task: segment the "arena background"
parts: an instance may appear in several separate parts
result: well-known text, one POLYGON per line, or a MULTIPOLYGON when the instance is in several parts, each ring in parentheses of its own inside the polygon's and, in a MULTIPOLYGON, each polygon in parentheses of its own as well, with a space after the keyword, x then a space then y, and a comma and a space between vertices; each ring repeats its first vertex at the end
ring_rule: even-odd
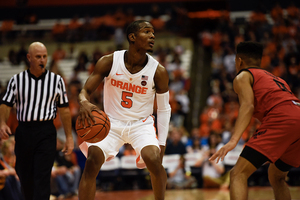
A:
MULTIPOLYGON (((167 191, 166 199, 229 199, 228 190, 215 189, 211 190, 204 189, 203 180, 203 166, 193 166, 201 156, 200 151, 192 155, 196 150, 193 146, 195 137, 200 141, 199 149, 207 146, 207 140, 212 132, 221 137, 221 143, 226 143, 233 129, 238 107, 238 101, 231 84, 235 74, 232 61, 237 41, 250 40, 262 42, 265 46, 263 68, 285 79, 297 97, 300 98, 300 33, 300 1, 284 0, 277 1, 265 0, 240 1, 236 0, 109 0, 14 0, 0 0, 0 94, 4 94, 7 82, 12 75, 26 69, 26 59, 24 59, 29 44, 34 41, 41 41, 47 46, 49 57, 47 68, 63 75, 67 85, 69 98, 72 103, 72 119, 76 120, 78 109, 77 94, 93 68, 93 63, 100 56, 121 48, 127 48, 127 42, 123 35, 126 23, 122 24, 121 29, 117 23, 107 24, 102 21, 94 29, 84 25, 96 19, 106 16, 112 17, 132 15, 133 19, 147 19, 155 25, 156 44, 152 55, 166 67, 170 75, 172 117, 168 142, 171 144, 178 134, 180 142, 186 147, 186 152, 182 152, 186 159, 186 170, 197 179, 197 189, 182 190, 178 189, 167 191), (274 18, 273 10, 276 4, 283 10, 282 21, 274 18), (63 24, 65 28, 63 35, 56 35, 53 30, 57 23, 63 24), (295 17, 290 16, 288 9, 292 4, 299 10, 295 17), (69 27, 73 18, 80 24, 73 29, 69 27)), ((96 199, 105 198, 118 199, 121 195, 123 199, 153 199, 147 171, 139 170, 132 165, 126 167, 122 163, 126 160, 134 163, 134 157, 131 147, 126 145, 112 164, 100 171, 97 181, 98 190, 96 199)), ((273 199, 267 176, 267 165, 260 168, 249 180, 250 191, 248 199, 273 199)), ((226 173, 232 168, 244 144, 259 125, 254 118, 244 134, 237 148, 227 156, 224 164, 226 173)), ((290 185, 293 199, 299 199, 300 169, 292 169, 286 182, 290 185)), ((170 154, 164 160, 165 168, 176 165, 180 156, 170 154)), ((93 103, 102 108, 102 91, 100 88, 92 98, 93 103)), ((77 164, 83 170, 85 158, 76 147, 75 151, 77 164)), ((16 127, 16 120, 13 111, 8 122, 14 131, 16 127)), ((58 118, 56 123, 59 139, 63 141, 61 126, 58 118)), ((58 194, 53 192, 53 199, 59 198, 58 194)), ((75 131, 73 136, 77 138, 75 131)), ((80 142, 76 140, 76 146, 80 142)))

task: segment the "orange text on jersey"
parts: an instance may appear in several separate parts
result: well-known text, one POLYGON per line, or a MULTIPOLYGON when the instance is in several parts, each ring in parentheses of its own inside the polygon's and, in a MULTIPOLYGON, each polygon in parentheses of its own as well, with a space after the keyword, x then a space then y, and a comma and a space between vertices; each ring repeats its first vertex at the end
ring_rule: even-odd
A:
POLYGON ((125 82, 124 84, 124 82, 113 79, 111 79, 111 85, 127 91, 139 94, 146 94, 148 88, 147 87, 143 87, 133 84, 125 82))

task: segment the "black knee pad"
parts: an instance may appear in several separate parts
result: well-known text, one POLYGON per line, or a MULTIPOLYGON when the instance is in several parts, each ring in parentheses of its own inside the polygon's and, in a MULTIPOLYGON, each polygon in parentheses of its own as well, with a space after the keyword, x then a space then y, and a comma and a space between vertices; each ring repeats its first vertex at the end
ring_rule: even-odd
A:
POLYGON ((248 146, 245 146, 245 147, 240 155, 242 157, 246 159, 251 163, 257 168, 258 168, 265 163, 265 162, 270 161, 267 157, 259 152, 248 146))
POLYGON ((287 164, 282 161, 282 160, 279 159, 274 163, 276 167, 280 170, 284 172, 290 171, 291 168, 293 168, 293 166, 287 164))

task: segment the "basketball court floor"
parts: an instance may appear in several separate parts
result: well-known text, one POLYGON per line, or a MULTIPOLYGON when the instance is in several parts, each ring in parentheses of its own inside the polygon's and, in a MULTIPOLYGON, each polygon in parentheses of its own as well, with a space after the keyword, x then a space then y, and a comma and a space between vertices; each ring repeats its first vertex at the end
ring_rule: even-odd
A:
MULTIPOLYGON (((229 191, 220 190, 212 189, 195 189, 191 190, 166 190, 165 200, 230 200, 229 191)), ((96 195, 95 200, 104 200, 102 199, 109 200, 154 200, 153 194, 151 190, 132 190, 128 191, 119 191, 105 192, 97 191, 96 195)), ((250 187, 249 190, 248 200, 270 200, 274 199, 273 193, 271 187, 250 187)), ((293 200, 300 200, 300 187, 290 187, 291 195, 293 200)), ((67 200, 78 200, 78 197, 74 197, 67 200)))

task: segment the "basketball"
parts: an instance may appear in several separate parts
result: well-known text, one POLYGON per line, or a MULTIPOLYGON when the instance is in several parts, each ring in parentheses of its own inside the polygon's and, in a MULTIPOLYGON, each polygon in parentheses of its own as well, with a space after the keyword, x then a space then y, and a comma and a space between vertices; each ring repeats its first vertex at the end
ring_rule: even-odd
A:
POLYGON ((94 143, 98 142, 102 140, 108 135, 110 128, 110 121, 107 115, 102 111, 100 113, 96 111, 92 111, 92 115, 93 115, 95 119, 95 123, 91 122, 93 124, 90 127, 86 119, 85 122, 85 124, 86 128, 83 127, 82 124, 78 125, 78 119, 77 117, 76 124, 76 131, 79 137, 83 140, 90 143, 94 143))

